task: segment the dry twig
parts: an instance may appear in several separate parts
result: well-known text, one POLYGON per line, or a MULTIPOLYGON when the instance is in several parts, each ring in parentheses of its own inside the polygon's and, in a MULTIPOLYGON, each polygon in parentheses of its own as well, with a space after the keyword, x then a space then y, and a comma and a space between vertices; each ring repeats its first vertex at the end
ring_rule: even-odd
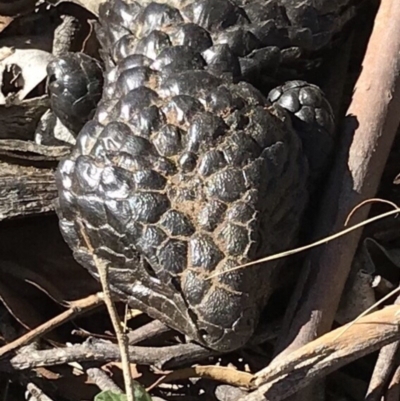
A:
MULTIPOLYGON (((28 353, 20 353, 9 359, 4 359, 0 360, 0 371, 11 372, 16 370, 33 369, 39 367, 60 365, 73 362, 92 362, 90 361, 104 362, 121 361, 118 345, 113 344, 101 341, 98 341, 92 344, 88 342, 67 347, 61 348, 55 348, 47 350, 33 350, 28 353)), ((185 364, 190 364, 213 355, 211 351, 195 344, 184 344, 164 347, 151 347, 129 346, 129 360, 133 363, 145 365, 154 365, 162 369, 168 369, 185 364)))
POLYGON ((79 315, 87 312, 95 308, 103 303, 103 301, 98 294, 94 294, 82 299, 76 301, 70 302, 70 308, 59 315, 53 318, 22 336, 0 348, 0 358, 6 354, 26 345, 39 338, 45 335, 59 326, 79 315))
POLYGON ((92 245, 85 228, 81 222, 81 233, 88 249, 91 252, 94 263, 97 269, 104 296, 104 300, 115 332, 120 350, 123 375, 125 387, 125 392, 127 397, 127 401, 134 401, 134 392, 131 374, 128 352, 128 343, 126 335, 123 331, 122 324, 117 312, 109 286, 108 273, 108 265, 97 256, 92 245))
POLYGON ((254 384, 258 389, 244 397, 239 401, 280 401, 294 394, 316 380, 321 378, 347 364, 379 349, 384 346, 400 338, 400 306, 394 305, 364 317, 356 323, 349 323, 346 332, 341 328, 334 330, 294 351, 284 358, 277 358, 266 368, 256 374, 254 384))
POLYGON ((203 366, 196 366, 177 370, 167 374, 168 375, 163 376, 147 389, 149 391, 161 384, 164 383, 196 377, 214 380, 218 382, 236 386, 237 387, 251 388, 254 375, 249 373, 237 370, 232 368, 221 366, 215 366, 213 365, 207 366, 201 365, 203 366))
MULTIPOLYGON (((56 348, 48 350, 32 350, 28 353, 20 353, 9 359, 0 360, 0 371, 12 372, 16 370, 31 369, 42 366, 49 366, 60 365, 72 362, 89 362, 94 361, 103 362, 120 361, 120 357, 118 346, 106 341, 92 339, 83 344, 79 344, 64 348, 56 348)), ((154 365, 164 370, 168 370, 182 366, 186 366, 218 354, 197 344, 189 343, 163 347, 153 347, 131 346, 128 348, 129 352, 129 360, 133 363, 144 365, 154 365)), ((264 329, 251 340, 250 346, 258 345, 274 338, 279 328, 279 322, 272 322, 269 328, 264 329)))
MULTIPOLYGON (((384 389, 388 382, 395 366, 396 362, 398 362, 396 357, 399 351, 400 347, 399 340, 384 347, 380 350, 378 358, 376 363, 374 369, 369 385, 365 398, 365 401, 379 401, 383 394, 384 389)), ((400 297, 396 298, 395 305, 400 305, 400 297)))
POLYGON ((386 393, 386 395, 384 399, 386 401, 398 401, 400 398, 400 366, 397 366, 397 367, 394 372, 393 376, 389 384, 388 389, 386 393))
POLYGON ((108 376, 106 372, 101 369, 97 367, 91 367, 86 369, 86 372, 89 378, 99 387, 101 391, 111 391, 114 393, 118 393, 118 394, 122 393, 122 391, 116 383, 108 376))
POLYGON ((164 333, 172 330, 170 329, 158 320, 155 320, 151 322, 132 331, 128 335, 128 341, 130 345, 133 345, 142 342, 142 341, 152 339, 159 336, 164 333))
POLYGON ((45 394, 44 394, 42 390, 33 383, 28 383, 27 387, 27 391, 32 395, 34 401, 53 401, 45 394))
MULTIPOLYGON (((356 86, 343 134, 343 143, 330 179, 330 184, 325 194, 317 236, 322 237, 331 232, 337 232, 342 228, 348 214, 357 204, 374 196, 400 120, 400 43, 400 3, 396 0, 382 0, 363 64, 363 69, 356 86)), ((302 300, 295 317, 278 348, 285 351, 278 358, 282 358, 303 345, 329 330, 333 321, 337 308, 361 233, 359 230, 310 252, 308 261, 309 273, 301 296, 302 300)), ((365 220, 369 211, 369 207, 363 207, 353 218, 354 223, 365 220)))

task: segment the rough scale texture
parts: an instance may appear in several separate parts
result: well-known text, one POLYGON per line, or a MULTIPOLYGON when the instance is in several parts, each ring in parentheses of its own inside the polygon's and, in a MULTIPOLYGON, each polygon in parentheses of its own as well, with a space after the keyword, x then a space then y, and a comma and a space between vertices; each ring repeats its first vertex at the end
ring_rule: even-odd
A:
POLYGON ((48 76, 50 77, 49 86, 51 105, 52 109, 56 111, 58 117, 64 125, 73 133, 79 132, 87 121, 92 118, 98 102, 101 98, 101 90, 104 82, 102 69, 99 62, 82 53, 77 57, 74 53, 66 55, 62 58, 54 60, 48 64, 47 69, 48 76))
POLYGON ((236 349, 246 343, 256 328, 260 313, 271 292, 271 278, 279 262, 233 271, 208 280, 209 275, 288 248, 295 242, 302 215, 307 203, 308 165, 299 137, 294 131, 288 110, 299 115, 307 127, 318 128, 328 153, 332 144, 332 118, 329 106, 318 89, 301 82, 293 84, 297 98, 285 102, 286 87, 271 95, 269 101, 244 78, 274 69, 285 60, 285 52, 318 50, 327 44, 343 23, 337 18, 338 4, 332 9, 328 1, 321 1, 318 10, 310 6, 311 1, 199 0, 168 0, 161 3, 112 0, 102 7, 98 32, 107 69, 103 94, 93 119, 83 127, 71 156, 60 164, 57 175, 60 227, 77 260, 97 276, 89 247, 109 266, 111 288, 131 304, 208 347, 224 351, 236 349), (81 231, 86 232, 91 245, 86 244, 81 231))

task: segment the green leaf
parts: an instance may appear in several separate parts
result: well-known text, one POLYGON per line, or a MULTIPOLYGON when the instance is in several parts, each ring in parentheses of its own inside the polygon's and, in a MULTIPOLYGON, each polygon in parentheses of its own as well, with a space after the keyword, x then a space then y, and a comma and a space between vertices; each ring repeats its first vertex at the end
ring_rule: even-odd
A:
POLYGON ((104 391, 96 395, 94 401, 127 401, 127 399, 126 394, 122 394, 114 393, 110 391, 104 391))
MULTIPOLYGON (((122 394, 114 393, 110 391, 105 391, 96 395, 94 401, 127 401, 127 397, 126 394, 122 394)), ((145 388, 141 386, 138 382, 133 380, 132 382, 133 386, 134 396, 135 401, 152 401, 151 396, 146 392, 145 388)))
POLYGON ((132 380, 133 387, 134 393, 134 397, 135 401, 152 401, 152 399, 151 397, 145 389, 145 388, 140 385, 137 381, 132 380))

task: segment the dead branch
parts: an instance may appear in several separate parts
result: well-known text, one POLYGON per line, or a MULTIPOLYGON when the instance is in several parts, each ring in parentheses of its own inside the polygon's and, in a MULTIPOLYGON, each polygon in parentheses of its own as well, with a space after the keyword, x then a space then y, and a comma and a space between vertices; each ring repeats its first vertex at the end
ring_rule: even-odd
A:
POLYGON ((377 350, 386 345, 400 339, 400 306, 392 305, 362 318, 356 323, 351 323, 322 336, 285 356, 277 358, 266 368, 255 375, 254 384, 258 389, 238 401, 281 401, 307 386, 312 382, 323 377, 349 363, 377 350))
MULTIPOLYGON (((4 371, 8 372, 18 370, 31 369, 43 366, 49 366, 60 365, 72 362, 104 362, 119 361, 120 357, 118 346, 106 341, 92 338, 84 343, 75 345, 70 347, 46 350, 33 350, 28 353, 19 353, 8 360, 3 358, 0 362, 0 371, 4 371)), ((144 365, 153 365, 164 370, 169 370, 178 367, 186 366, 219 354, 196 344, 191 343, 164 347, 151 347, 129 346, 129 359, 131 363, 136 363, 144 365)), ((275 338, 277 330, 279 326, 279 322, 272 322, 271 325, 263 330, 253 338, 249 346, 253 346, 275 338)))
POLYGON ((57 327, 75 317, 91 310, 103 303, 101 297, 97 294, 95 294, 80 300, 74 301, 70 303, 71 307, 67 310, 59 315, 32 330, 24 335, 0 348, 0 358, 6 354, 16 350, 21 347, 28 344, 53 330, 57 327))
POLYGON ((101 369, 97 367, 91 367, 86 369, 86 372, 89 378, 98 386, 101 391, 111 391, 118 394, 122 393, 122 391, 116 383, 108 376, 106 372, 101 369))
POLYGON ((393 376, 389 384, 388 389, 386 393, 386 395, 384 399, 386 401, 398 401, 400 398, 400 366, 397 366, 397 367, 394 372, 393 376))
MULTIPOLYGON (((374 369, 369 385, 365 398, 365 401, 377 401, 381 400, 385 387, 390 379, 390 375, 393 374, 393 370, 395 367, 396 362, 398 362, 397 357, 400 347, 399 340, 384 347, 380 350, 378 358, 376 363, 374 369)), ((396 298, 395 305, 400 305, 400 297, 396 298)))
POLYGON ((222 383, 236 386, 237 387, 250 388, 254 379, 254 375, 246 372, 231 368, 222 366, 216 366, 212 365, 208 366, 197 366, 181 369, 171 372, 163 376, 148 388, 147 391, 149 391, 161 384, 196 377, 210 379, 222 383))
MULTIPOLYGON (((375 195, 400 119, 400 38, 398 34, 400 27, 400 3, 396 0, 382 0, 364 60, 362 72, 357 83, 342 135, 342 145, 330 178, 329 185, 325 194, 316 234, 319 239, 342 229, 347 216, 357 204, 375 195)), ((284 351, 279 357, 286 355, 330 330, 361 233, 359 229, 347 235, 311 251, 306 265, 310 271, 300 282, 307 283, 300 291, 302 301, 288 331, 284 332, 284 340, 278 345, 278 350, 284 351)), ((366 205, 354 215, 351 221, 355 224, 366 219, 370 209, 366 205)))
POLYGON ((53 401, 45 394, 44 394, 42 390, 33 383, 28 383, 27 387, 27 391, 32 395, 32 398, 29 399, 32 401, 53 401))
MULTIPOLYGON (((321 337, 293 352, 285 358, 280 358, 271 363, 269 367, 259 372, 250 384, 258 389, 241 400, 245 401, 271 400, 278 401, 293 394, 309 384, 314 380, 319 379, 347 364, 372 352, 400 338, 400 306, 394 305, 364 317, 357 322, 348 325, 335 330, 321 337)), ((39 351, 33 350, 29 353, 19 354, 8 360, 0 360, 0 371, 11 371, 36 368, 40 366, 58 365, 71 362, 106 361, 120 361, 119 346, 102 341, 63 348, 39 351)), ((165 366, 172 361, 176 364, 191 363, 195 354, 197 360, 201 359, 198 355, 209 356, 211 352, 193 343, 160 348, 148 347, 129 347, 129 360, 134 363, 150 365, 165 366)), ((243 380, 233 381, 238 385, 243 385, 243 380)), ((203 376, 210 373, 202 372, 203 376)), ((231 384, 233 375, 229 380, 231 384)), ((221 375, 211 377, 222 377, 221 375)))
POLYGON ((143 341, 155 338, 171 330, 166 326, 158 320, 155 320, 151 322, 132 331, 128 335, 128 344, 133 345, 139 343, 143 341))
MULTIPOLYGON (((18 354, 8 360, 3 358, 0 362, 0 371, 12 372, 16 370, 33 369, 39 367, 60 365, 73 362, 105 362, 120 361, 120 352, 117 345, 101 341, 92 342, 92 343, 88 342, 63 348, 57 348, 45 350, 34 350, 28 354, 18 354)), ((184 344, 164 347, 147 347, 133 346, 129 347, 129 358, 130 362, 146 365, 154 365, 164 369, 164 365, 175 366, 184 363, 190 364, 196 361, 203 359, 212 355, 210 351, 202 347, 195 344, 184 344)))

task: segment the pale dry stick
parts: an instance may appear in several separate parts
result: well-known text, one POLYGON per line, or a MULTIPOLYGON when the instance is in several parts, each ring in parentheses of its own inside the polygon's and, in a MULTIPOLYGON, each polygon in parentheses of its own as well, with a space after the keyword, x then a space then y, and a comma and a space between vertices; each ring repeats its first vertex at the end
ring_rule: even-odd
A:
MULTIPOLYGON (((120 351, 118 346, 108 341, 100 340, 93 338, 82 344, 76 344, 62 348, 55 348, 43 350, 37 350, 32 348, 27 352, 21 352, 9 358, 0 359, 0 372, 14 372, 17 370, 34 369, 40 367, 61 365, 74 362, 76 363, 120 361, 120 351)), ((211 357, 220 355, 219 353, 193 343, 159 347, 133 346, 128 347, 130 361, 139 365, 151 365, 163 370, 170 370, 178 368, 182 366, 188 366, 211 357)), ((256 334, 249 342, 249 346, 256 346, 276 338, 280 325, 279 321, 271 322, 270 327, 263 330, 256 334)))
MULTIPOLYGON (((320 237, 339 230, 343 226, 349 212, 356 205, 368 198, 374 197, 400 121, 400 34, 400 2, 396 0, 382 0, 376 17, 374 26, 363 63, 363 68, 355 88, 342 136, 342 145, 330 177, 328 187, 323 199, 321 213, 315 233, 320 237)), ((311 250, 308 257, 309 269, 308 281, 300 297, 297 301, 298 307, 295 317, 277 345, 277 351, 282 353, 277 358, 286 356, 303 345, 330 330, 344 287, 361 234, 361 230, 356 230, 350 234, 319 248, 311 250)), ((355 223, 365 220, 369 212, 369 207, 364 207, 354 217, 355 223)))
POLYGON ((127 336, 122 332, 122 324, 120 320, 113 301, 111 292, 108 283, 108 267, 95 254, 93 247, 82 222, 79 222, 81 234, 85 242, 87 247, 93 258, 94 263, 98 271, 101 284, 104 296, 104 301, 107 307, 109 315, 115 331, 120 351, 122 368, 125 387, 125 392, 127 397, 127 401, 135 401, 134 394, 133 384, 131 376, 127 336))
POLYGON ((0 358, 6 354, 24 346, 54 330, 55 328, 77 316, 87 312, 101 305, 103 301, 99 294, 94 294, 82 299, 70 302, 70 308, 53 318, 39 326, 33 329, 24 335, 9 343, 0 348, 0 358))
MULTIPOLYGON (((393 369, 397 360, 396 356, 399 351, 400 345, 399 340, 383 347, 379 352, 379 355, 372 374, 367 391, 366 389, 365 401, 380 401, 383 394, 384 389, 387 384, 391 374, 393 373, 393 369)), ((400 295, 395 302, 396 305, 400 305, 400 295)))
MULTIPOLYGON (((382 0, 377 15, 364 60, 362 71, 358 79, 349 109, 342 135, 342 143, 330 176, 321 205, 321 209, 315 232, 317 238, 329 235, 341 229, 349 212, 356 205, 368 198, 374 197, 400 121, 400 35, 400 2, 396 0, 382 0)), ((279 355, 274 361, 283 361, 303 345, 329 331, 335 316, 339 303, 361 235, 361 230, 357 230, 326 245, 311 250, 305 263, 299 282, 303 284, 303 288, 296 289, 294 293, 300 295, 291 300, 295 312, 294 319, 288 312, 282 325, 284 329, 274 351, 279 355)), ((365 207, 355 217, 355 223, 365 220, 369 212, 369 207, 365 207)), ((312 399, 312 388, 300 393, 298 399, 305 400, 312 399)), ((259 399, 263 399, 262 393, 258 393, 259 399)))
MULTIPOLYGON (((185 379, 192 377, 202 377, 241 387, 250 388, 258 381, 258 376, 228 368, 223 367, 205 366, 197 366, 189 368, 182 369, 172 372, 160 378, 152 385, 147 389, 149 391, 162 383, 185 379)), ((372 310, 381 304, 396 293, 400 291, 400 286, 369 308, 350 323, 341 328, 340 328, 329 334, 329 338, 334 343, 362 319, 366 315, 372 310)), ((391 348, 395 343, 382 347, 382 350, 391 348)))
POLYGON ((119 387, 111 378, 106 372, 101 369, 97 367, 90 367, 85 370, 87 375, 97 386, 102 391, 110 391, 121 395, 122 391, 119 387))
POLYGON ((53 400, 49 398, 46 394, 44 394, 42 390, 33 383, 28 383, 27 387, 27 391, 33 396, 35 401, 53 401, 53 400))
POLYGON ((396 208, 394 210, 378 215, 354 225, 349 228, 340 231, 336 233, 316 241, 310 244, 279 253, 268 256, 263 258, 230 268, 221 272, 214 273, 207 276, 206 281, 214 277, 228 273, 237 270, 253 266, 259 264, 286 257, 312 249, 325 244, 348 234, 358 229, 374 222, 390 216, 396 214, 400 213, 400 209, 396 204, 396 208))
MULTIPOLYGON (((75 344, 67 347, 42 350, 32 350, 28 353, 18 353, 10 358, 4 358, 0 359, 0 372, 15 372, 17 370, 34 369, 39 367, 60 365, 74 363, 120 361, 121 358, 119 346, 108 342, 96 341, 91 340, 83 344, 75 344)), ((195 344, 191 343, 160 347, 151 347, 133 346, 129 347, 129 357, 131 362, 140 365, 152 365, 162 369, 170 369, 185 365, 189 365, 208 358, 215 355, 216 353, 195 344)))
POLYGON ((386 394, 384 398, 384 401, 399 401, 400 397, 400 366, 397 366, 388 387, 386 394))
POLYGON ((282 358, 278 358, 272 361, 268 367, 255 374, 253 384, 257 389, 237 401, 280 401, 294 394, 316 380, 320 379, 345 365, 377 350, 388 344, 400 339, 400 306, 392 305, 364 317, 354 324, 349 323, 350 327, 342 336, 338 336, 341 329, 334 330, 303 346, 282 358))
POLYGON ((128 333, 128 341, 129 345, 133 345, 138 343, 142 341, 152 339, 162 334, 172 330, 158 320, 154 320, 128 333))
MULTIPOLYGON (((364 311, 358 316, 353 320, 352 324, 356 323, 359 319, 363 317, 369 313, 377 307, 381 305, 388 299, 399 292, 400 292, 400 287, 399 287, 392 290, 383 297, 377 302, 376 302, 364 311)), ((353 208, 353 209, 349 214, 346 220, 345 225, 347 225, 349 221, 356 211, 366 204, 370 203, 375 202, 387 203, 395 208, 399 208, 396 204, 392 202, 377 198, 368 199, 353 208)), ((343 334, 351 325, 349 326, 345 326, 339 336, 343 334)), ((396 303, 399 304, 399 303, 396 299, 396 303)))
POLYGON ((388 299, 399 292, 400 292, 400 287, 397 287, 389 293, 387 294, 377 302, 372 305, 368 308, 362 313, 353 320, 350 324, 346 325, 341 328, 342 330, 339 329, 338 338, 342 335, 354 324, 358 322, 361 318, 365 316, 377 307, 381 305, 388 299))
POLYGON ((183 380, 196 377, 210 379, 222 383, 233 385, 237 387, 241 387, 250 389, 255 378, 253 374, 241 371, 231 368, 223 366, 205 365, 198 365, 173 371, 159 378, 150 386, 146 389, 149 393, 153 389, 161 384, 179 380, 183 380))

